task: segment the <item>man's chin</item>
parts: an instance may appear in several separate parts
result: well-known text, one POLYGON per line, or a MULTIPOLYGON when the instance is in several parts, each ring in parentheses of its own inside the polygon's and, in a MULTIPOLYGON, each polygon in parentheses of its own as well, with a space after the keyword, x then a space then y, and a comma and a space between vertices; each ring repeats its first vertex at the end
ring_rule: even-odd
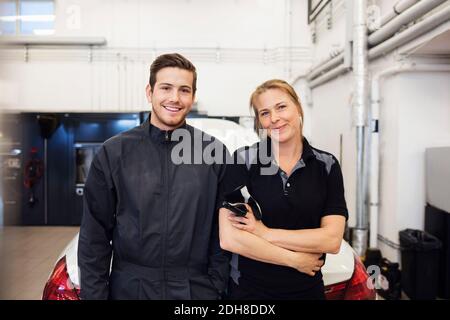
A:
POLYGON ((185 119, 183 116, 182 118, 174 119, 165 119, 162 121, 163 125, 168 126, 166 127, 170 127, 173 129, 177 128, 183 125, 185 121, 185 119))
POLYGON ((163 127, 167 130, 172 130, 184 124, 187 114, 185 113, 173 114, 168 114, 162 110, 164 112, 158 111, 160 112, 155 112, 154 116, 155 118, 155 122, 159 123, 159 126, 163 127))

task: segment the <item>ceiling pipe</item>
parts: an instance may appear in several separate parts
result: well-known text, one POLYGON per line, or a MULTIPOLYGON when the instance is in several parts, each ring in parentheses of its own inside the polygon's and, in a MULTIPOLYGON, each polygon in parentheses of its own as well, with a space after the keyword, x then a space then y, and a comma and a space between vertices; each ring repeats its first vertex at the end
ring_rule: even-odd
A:
POLYGON ((369 50, 369 59, 374 59, 379 57, 384 54, 388 53, 402 45, 420 36, 436 27, 450 19, 450 5, 443 9, 425 18, 425 19, 404 31, 391 38, 375 47, 369 50))
MULTIPOLYGON (((436 38, 441 36, 450 30, 450 20, 443 23, 422 35, 415 38, 405 44, 399 49, 397 54, 401 56, 404 55, 408 55, 415 54, 417 50, 419 50, 430 41, 436 38)), ((435 59, 445 59, 446 54, 442 55, 438 54, 438 56, 435 56, 435 59)))
POLYGON ((327 82, 337 77, 342 74, 347 72, 351 70, 351 66, 346 66, 342 64, 336 68, 325 74, 315 79, 310 82, 310 88, 313 89, 321 85, 322 84, 327 82))
MULTIPOLYGON (((449 21, 450 17, 450 6, 448 6, 443 9, 429 16, 408 29, 393 37, 373 48, 369 49, 368 55, 369 61, 389 53, 399 47, 421 36, 435 28, 449 21)), ((319 78, 313 80, 311 88, 315 88, 349 71, 347 68, 342 68, 338 65, 337 67, 326 72, 319 78)))
POLYGON ((318 77, 322 74, 334 68, 340 64, 344 62, 344 53, 342 52, 336 56, 329 59, 322 63, 317 67, 313 68, 307 77, 308 81, 312 81, 314 79, 318 77))
POLYGON ((68 37, 44 36, 40 37, 32 36, 3 36, 0 40, 0 45, 44 45, 67 46, 92 46, 94 45, 103 46, 107 44, 106 38, 102 37, 68 37))
POLYGON ((403 26, 418 19, 419 18, 432 10, 441 4, 448 0, 428 0, 426 1, 421 1, 414 5, 409 8, 397 17, 388 22, 388 23, 378 30, 372 33, 368 38, 369 47, 373 47, 379 44, 393 36, 403 26))
MULTIPOLYGON (((321 62, 312 68, 307 76, 308 81, 311 81, 327 71, 337 66, 344 61, 344 55, 343 50, 339 50, 337 54, 334 55, 330 52, 330 57, 321 62)), ((381 18, 380 27, 385 25, 388 22, 413 5, 421 0, 400 0, 394 5, 386 15, 381 18)), ((371 29, 370 32, 376 31, 376 29, 371 29)), ((348 5, 352 5, 350 1, 348 5)))
POLYGON ((344 49, 336 53, 335 57, 330 59, 318 68, 313 68, 313 70, 306 75, 306 79, 310 82, 310 87, 311 89, 320 85, 340 75, 341 74, 351 70, 353 58, 353 6, 354 8, 353 0, 347 0, 346 5, 347 9, 346 14, 346 37, 344 49))
POLYGON ((388 12, 380 18, 380 22, 378 26, 369 27, 369 33, 371 33, 377 30, 402 13, 413 5, 414 5, 421 0, 400 0, 391 8, 390 8, 388 12))

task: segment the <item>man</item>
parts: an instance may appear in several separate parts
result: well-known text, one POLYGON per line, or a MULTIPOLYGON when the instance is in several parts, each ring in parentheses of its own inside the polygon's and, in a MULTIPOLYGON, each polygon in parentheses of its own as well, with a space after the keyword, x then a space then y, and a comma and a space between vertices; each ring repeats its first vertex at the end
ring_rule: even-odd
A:
MULTIPOLYGON (((205 135, 201 132, 186 124, 185 119, 193 105, 196 89, 196 70, 190 61, 178 54, 167 54, 158 57, 151 65, 149 83, 146 88, 147 99, 152 105, 152 113, 144 124, 114 137, 106 141, 93 160, 85 187, 84 211, 80 232, 78 250, 78 262, 80 269, 81 299, 216 299, 221 296, 227 284, 229 259, 227 254, 220 249, 218 232, 217 199, 218 186, 224 174, 225 164, 203 164, 175 163, 172 154, 176 142, 171 139, 179 131, 184 130, 192 136, 205 135)), ((209 137, 191 150, 200 154, 209 144, 220 142, 209 137)))

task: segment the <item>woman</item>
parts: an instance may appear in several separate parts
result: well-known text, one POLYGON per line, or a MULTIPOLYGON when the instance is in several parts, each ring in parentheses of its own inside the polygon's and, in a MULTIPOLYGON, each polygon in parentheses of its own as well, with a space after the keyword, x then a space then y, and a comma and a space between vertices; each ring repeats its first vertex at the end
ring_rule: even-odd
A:
POLYGON ((221 248, 233 253, 231 276, 228 295, 230 299, 325 299, 324 288, 320 269, 324 262, 324 253, 335 253, 339 251, 348 215, 344 195, 343 179, 339 164, 333 155, 310 146, 302 134, 303 120, 303 111, 298 97, 293 88, 284 81, 275 79, 266 82, 259 86, 251 96, 250 103, 255 113, 255 129, 262 129, 266 136, 257 144, 237 150, 234 154, 234 164, 228 166, 222 188, 224 195, 244 184, 251 195, 260 205, 262 216, 261 221, 256 219, 249 205, 246 217, 239 217, 227 209, 221 207, 219 215, 221 248), (264 156, 265 143, 269 152, 269 158, 264 156))

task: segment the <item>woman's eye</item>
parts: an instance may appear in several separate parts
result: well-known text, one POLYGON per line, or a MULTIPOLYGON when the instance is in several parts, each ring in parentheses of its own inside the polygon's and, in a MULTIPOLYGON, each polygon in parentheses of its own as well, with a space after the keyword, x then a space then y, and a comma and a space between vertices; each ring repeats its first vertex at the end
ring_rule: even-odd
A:
POLYGON ((261 115, 259 116, 264 117, 268 115, 268 112, 263 112, 259 114, 261 115))

